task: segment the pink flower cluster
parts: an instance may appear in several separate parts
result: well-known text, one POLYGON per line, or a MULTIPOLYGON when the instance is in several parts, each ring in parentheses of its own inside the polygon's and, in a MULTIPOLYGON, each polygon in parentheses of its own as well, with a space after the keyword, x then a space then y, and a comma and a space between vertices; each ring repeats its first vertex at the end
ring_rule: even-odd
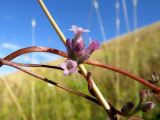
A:
POLYGON ((75 35, 74 36, 73 39, 67 39, 67 41, 66 41, 66 48, 67 48, 68 58, 69 58, 65 63, 63 63, 63 65, 60 66, 64 69, 64 75, 67 75, 76 72, 77 70, 75 68, 77 68, 77 66, 75 66, 75 60, 77 62, 77 64, 82 64, 85 60, 87 60, 94 51, 99 48, 100 44, 96 41, 95 40, 90 40, 90 43, 89 46, 86 49, 85 46, 82 35, 83 32, 89 32, 89 30, 78 27, 74 25, 72 26, 72 28, 68 30, 72 30, 74 32, 75 35), (69 65, 69 66, 72 66, 72 67, 67 67, 69 65), (68 63, 67 61, 69 60, 69 64, 68 63), (73 69, 72 67, 74 67, 73 69), (73 65, 70 65, 73 64, 73 65))

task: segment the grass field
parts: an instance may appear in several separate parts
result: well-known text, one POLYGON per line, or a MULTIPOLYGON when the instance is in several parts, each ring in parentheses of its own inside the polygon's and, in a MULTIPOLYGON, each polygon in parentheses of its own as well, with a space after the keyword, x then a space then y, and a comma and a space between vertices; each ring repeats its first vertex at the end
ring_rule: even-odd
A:
MULTIPOLYGON (((0 120, 66 120, 104 120, 107 116, 103 109, 95 104, 91 103, 84 99, 64 91, 32 77, 19 71, 16 72, 2 78, 0 82, 0 120)), ((160 67, 160 22, 155 23, 155 24, 145 27, 134 32, 129 33, 120 37, 119 40, 119 52, 118 66, 135 74, 146 79, 149 79, 149 75, 153 72, 157 72, 159 75, 160 67)), ((107 100, 108 100, 119 109, 122 105, 128 101, 134 101, 135 104, 137 104, 139 99, 138 94, 139 94, 139 90, 143 88, 144 86, 122 75, 116 74, 112 71, 85 65, 87 68, 87 70, 92 72, 92 76, 100 90, 107 100), (119 76, 119 79, 116 77, 119 76)), ((32 69, 34 72, 42 75, 57 82, 69 87, 83 92, 89 94, 87 87, 87 84, 83 77, 77 74, 72 76, 64 77, 62 71, 58 71, 53 69, 35 68, 37 69, 32 69)), ((110 64, 115 66, 117 62, 116 53, 116 38, 115 40, 111 40, 102 44, 101 49, 97 50, 91 58, 92 59, 100 61, 104 63, 110 64)), ((153 110, 148 113, 140 113, 136 115, 141 117, 146 120, 155 120, 160 119, 160 103, 156 102, 156 106, 154 110, 153 110)), ((47 64, 55 65, 59 65, 63 60, 56 60, 47 64)), ((120 117, 122 120, 127 118, 120 117)))

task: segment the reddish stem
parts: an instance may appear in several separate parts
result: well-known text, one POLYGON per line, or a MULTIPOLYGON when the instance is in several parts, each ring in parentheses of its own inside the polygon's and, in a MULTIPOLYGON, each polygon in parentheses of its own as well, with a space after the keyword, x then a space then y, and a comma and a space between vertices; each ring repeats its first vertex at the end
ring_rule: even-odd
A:
POLYGON ((9 60, 9 61, 19 56, 27 53, 36 52, 44 52, 53 53, 59 55, 63 57, 67 57, 67 54, 64 52, 60 51, 56 49, 46 47, 40 46, 30 46, 32 47, 28 47, 20 49, 10 54, 3 59, 8 60, 9 60))
POLYGON ((82 93, 78 91, 73 90, 69 88, 63 86, 55 82, 44 77, 29 71, 25 69, 24 69, 17 64, 13 62, 8 61, 0 58, 0 63, 3 65, 7 65, 13 67, 22 71, 26 73, 39 79, 46 82, 56 86, 57 87, 58 87, 64 90, 72 93, 87 99, 99 105, 100 105, 99 101, 95 98, 88 95, 82 93))
MULTIPOLYGON (((84 62, 87 64, 88 64, 100 67, 114 71, 129 77, 137 81, 150 88, 156 92, 160 93, 160 88, 151 83, 144 79, 140 77, 134 75, 126 71, 121 69, 114 66, 109 65, 101 63, 97 61, 92 60, 88 60, 84 62)), ((31 47, 23 48, 14 52, 10 54, 3 59, 8 60, 9 60, 9 61, 23 54, 34 52, 44 52, 53 53, 67 58, 68 57, 66 53, 58 50, 56 49, 46 47, 38 46, 35 46, 31 47)))
POLYGON ((127 71, 120 69, 120 68, 105 64, 101 63, 97 61, 92 60, 88 60, 84 63, 88 64, 93 65, 104 68, 109 69, 116 72, 120 73, 133 79, 137 81, 150 88, 155 91, 160 93, 160 87, 158 87, 153 84, 142 78, 132 74, 127 71))
MULTIPOLYGON (((78 91, 76 91, 72 89, 65 87, 57 83, 42 76, 36 74, 25 69, 24 69, 21 67, 19 65, 27 67, 42 67, 44 65, 32 64, 23 64, 19 63, 11 62, 7 60, 3 59, 0 58, 0 64, 3 65, 7 65, 18 69, 26 73, 39 79, 46 82, 56 86, 57 87, 58 87, 64 90, 77 95, 87 99, 95 103, 96 103, 96 104, 101 106, 101 105, 97 99, 88 95, 85 94, 78 91)), ((110 107, 115 111, 115 114, 120 114, 118 115, 124 116, 124 114, 120 111, 113 107, 113 105, 109 103, 110 107)), ((44 66, 49 68, 60 69, 61 71, 61 68, 55 66, 51 66, 45 65, 44 66)))

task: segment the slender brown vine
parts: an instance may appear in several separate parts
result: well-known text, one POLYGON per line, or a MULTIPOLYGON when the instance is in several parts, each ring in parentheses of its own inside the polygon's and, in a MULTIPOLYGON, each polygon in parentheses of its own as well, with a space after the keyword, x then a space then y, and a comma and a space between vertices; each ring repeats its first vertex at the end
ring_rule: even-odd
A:
MULTIPOLYGON (((129 77, 137 81, 153 90, 157 92, 158 93, 160 93, 160 88, 151 83, 146 80, 142 78, 132 74, 126 71, 121 69, 114 66, 108 65, 109 64, 104 64, 94 60, 86 60, 85 63, 88 64, 100 67, 114 71, 129 77)), ((9 61, 19 56, 27 53, 36 52, 44 52, 53 53, 67 58, 67 54, 65 52, 55 49, 46 47, 38 46, 32 46, 34 47, 29 47, 23 48, 14 52, 10 54, 3 59, 8 60, 9 60, 9 61)))

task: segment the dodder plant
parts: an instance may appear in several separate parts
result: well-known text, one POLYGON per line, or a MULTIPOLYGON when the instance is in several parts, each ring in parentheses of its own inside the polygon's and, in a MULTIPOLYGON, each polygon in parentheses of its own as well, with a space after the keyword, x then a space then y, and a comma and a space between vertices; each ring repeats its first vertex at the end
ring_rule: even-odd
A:
POLYGON ((40 79, 41 80, 56 86, 71 93, 75 94, 79 96, 87 99, 92 102, 93 102, 98 105, 103 107, 106 112, 111 120, 117 120, 117 114, 126 117, 132 116, 136 113, 140 111, 146 112, 154 108, 155 104, 149 99, 147 98, 151 97, 155 97, 158 100, 160 100, 160 87, 158 87, 158 84, 159 80, 158 76, 154 73, 151 75, 151 79, 148 81, 144 79, 134 75, 126 71, 116 67, 109 65, 93 60, 88 59, 93 52, 100 47, 99 43, 97 41, 91 40, 89 45, 86 49, 83 41, 82 34, 84 32, 89 32, 89 30, 84 29, 80 27, 74 26, 73 25, 71 30, 74 32, 75 36, 71 39, 66 39, 53 18, 47 9, 45 5, 42 0, 39 0, 39 2, 46 15, 59 36, 64 44, 65 46, 66 44, 67 53, 53 48, 44 47, 40 46, 34 46, 20 49, 10 54, 4 58, 0 58, 0 64, 3 65, 7 65, 18 69, 30 75, 40 79), (122 106, 121 110, 118 110, 104 98, 94 82, 91 76, 91 72, 87 72, 87 71, 83 65, 83 64, 87 64, 111 70, 115 72, 117 72, 133 79, 137 81, 147 87, 151 89, 149 90, 141 90, 139 95, 140 99, 139 103, 136 107, 133 102, 128 101, 125 105, 122 106), (40 67, 56 69, 60 70, 64 70, 64 75, 70 75, 74 73, 78 73, 81 75, 83 75, 86 80, 88 84, 88 89, 91 94, 91 96, 85 94, 75 90, 66 87, 46 78, 42 76, 25 69, 22 67, 40 67), (27 64, 11 62, 13 59, 19 56, 27 53, 31 53, 32 52, 46 52, 56 54, 61 56, 67 58, 60 66, 54 66, 39 64, 27 64))

